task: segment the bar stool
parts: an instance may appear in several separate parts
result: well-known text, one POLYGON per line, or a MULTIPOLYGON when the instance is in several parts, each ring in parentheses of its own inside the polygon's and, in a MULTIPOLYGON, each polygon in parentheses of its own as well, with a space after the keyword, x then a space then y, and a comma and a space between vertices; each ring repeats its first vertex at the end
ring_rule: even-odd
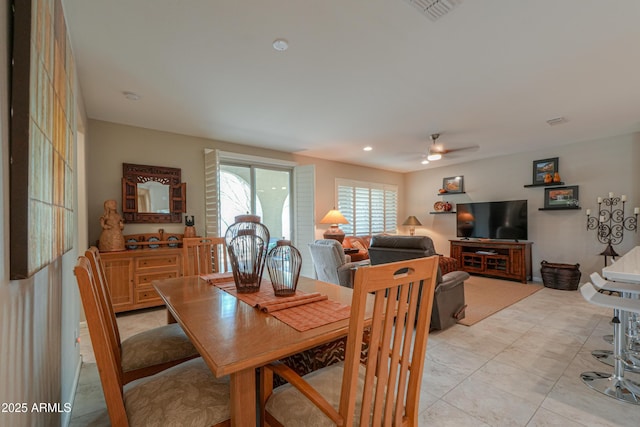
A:
POLYGON ((587 282, 580 289, 582 296, 588 301, 596 305, 614 309, 613 325, 614 329, 614 353, 615 357, 614 370, 612 374, 597 371, 583 372, 580 377, 584 383, 591 388, 599 392, 622 401, 635 404, 640 405, 640 384, 624 378, 624 364, 621 356, 623 351, 622 347, 624 340, 624 331, 620 324, 620 317, 622 312, 628 312, 640 314, 640 300, 628 299, 607 295, 600 293, 592 284, 587 282))
MULTIPOLYGON (((626 370, 633 372, 640 372, 640 360, 638 351, 640 347, 638 340, 638 329, 640 326, 637 313, 621 313, 620 320, 625 338, 622 344, 623 348, 621 356, 626 370)), ((635 299, 640 299, 640 285, 628 283, 607 281, 594 271, 590 276, 595 287, 600 290, 611 291, 620 293, 622 298, 635 299)), ((598 360, 610 366, 615 366, 615 358, 612 350, 593 350, 592 355, 598 360)), ((614 336, 605 335, 603 338, 612 345, 614 341, 614 336)))

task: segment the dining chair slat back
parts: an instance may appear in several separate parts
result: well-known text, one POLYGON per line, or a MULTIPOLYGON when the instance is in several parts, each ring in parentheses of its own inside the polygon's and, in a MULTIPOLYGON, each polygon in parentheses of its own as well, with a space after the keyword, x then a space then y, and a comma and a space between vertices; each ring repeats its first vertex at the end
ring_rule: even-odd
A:
POLYGON ((99 287, 89 261, 88 257, 80 256, 74 270, 78 285, 96 361, 102 385, 107 408, 112 425, 128 426, 126 411, 124 405, 122 371, 119 358, 119 348, 113 345, 113 340, 111 336, 111 327, 107 321, 108 314, 104 310, 103 305, 100 300, 102 291, 99 287))
POLYGON ((220 273, 228 271, 228 262, 226 245, 223 237, 198 237, 194 238, 183 238, 182 242, 183 250, 183 273, 185 276, 215 273, 220 273))
POLYGON ((217 427, 227 427, 231 425, 229 417, 230 411, 228 380, 215 378, 202 358, 191 358, 183 363, 174 363, 170 369, 165 368, 161 371, 132 383, 123 388, 125 380, 119 358, 120 350, 111 337, 111 327, 107 320, 109 315, 104 309, 101 299, 103 294, 88 257, 80 256, 74 270, 87 321, 89 332, 111 425, 121 427, 133 427, 143 425, 160 425, 167 416, 166 425, 209 425, 217 427))
POLYGON ((313 414, 329 418, 338 425, 352 425, 355 418, 359 420, 359 425, 376 425, 417 426, 420 394, 438 264, 438 256, 429 257, 359 268, 354 275, 354 289, 344 363, 330 366, 308 376, 300 377, 292 370, 281 364, 271 364, 263 369, 261 399, 264 409, 263 413, 269 425, 320 424, 327 421, 311 419, 313 414), (361 351, 366 328, 370 328, 368 339, 369 351, 365 366, 361 366, 361 351), (270 390, 274 372, 292 384, 270 390), (340 376, 342 380, 339 401, 329 401, 335 394, 333 381, 340 376), (367 299, 374 294, 373 310, 371 324, 367 323, 367 299), (325 415, 309 410, 309 404, 315 405, 325 415))
POLYGON ((104 323, 112 346, 117 349, 116 358, 122 373, 122 382, 126 384, 137 379, 154 374, 200 355, 178 324, 158 326, 133 335, 126 340, 122 341, 114 309, 112 303, 110 289, 105 268, 102 262, 98 248, 93 246, 84 253, 89 262, 96 287, 98 301, 104 315, 104 323))
POLYGON ((99 249, 93 246, 85 251, 85 256, 89 261, 95 282, 99 292, 98 297, 105 316, 105 320, 108 330, 112 345, 121 351, 121 339, 114 310, 112 304, 110 289, 107 282, 105 269, 101 259, 99 249))

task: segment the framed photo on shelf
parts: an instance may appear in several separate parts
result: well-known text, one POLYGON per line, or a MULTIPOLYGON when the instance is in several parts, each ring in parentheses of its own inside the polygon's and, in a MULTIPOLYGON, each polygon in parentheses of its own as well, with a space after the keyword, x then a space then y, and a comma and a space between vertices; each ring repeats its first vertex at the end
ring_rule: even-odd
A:
POLYGON ((574 186, 557 187, 549 188, 545 188, 545 192, 544 209, 558 209, 575 208, 579 207, 579 186, 574 186))
POLYGON ((448 193, 464 193, 464 180, 463 176, 457 176, 455 177, 451 177, 443 178, 443 184, 442 188, 448 193))
POLYGON ((559 159, 557 156, 556 158, 542 159, 533 161, 533 184, 544 184, 544 179, 547 173, 548 173, 553 177, 555 173, 559 171, 558 167, 559 163, 559 159))

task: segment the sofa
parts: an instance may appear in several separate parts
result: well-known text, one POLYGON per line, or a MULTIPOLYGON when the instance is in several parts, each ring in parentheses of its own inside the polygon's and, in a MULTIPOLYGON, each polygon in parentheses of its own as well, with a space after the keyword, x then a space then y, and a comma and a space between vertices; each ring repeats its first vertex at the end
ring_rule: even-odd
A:
MULTIPOLYGON (((464 317, 465 302, 464 297, 464 281, 469 278, 469 274, 463 271, 451 271, 443 274, 439 266, 431 319, 431 329, 439 330, 448 328, 464 317)), ((429 256, 438 255, 435 250, 432 239, 426 236, 408 236, 378 235, 372 237, 368 251, 370 262, 374 265, 429 256)), ((451 268, 451 263, 445 259, 446 268, 451 268)), ((441 256, 441 261, 445 258, 441 256)))
POLYGON ((350 249, 354 250, 348 253, 351 258, 351 261, 354 262, 361 261, 369 259, 368 249, 371 241, 371 236, 345 236, 342 245, 344 249, 350 249), (357 249, 357 252, 354 251, 357 249))
MULTIPOLYGON (((370 259, 369 258, 369 249, 372 236, 345 236, 342 245, 350 257, 352 262, 356 262, 370 259)), ((454 258, 441 256, 439 262, 439 266, 442 276, 450 272, 458 270, 458 261, 454 258)))

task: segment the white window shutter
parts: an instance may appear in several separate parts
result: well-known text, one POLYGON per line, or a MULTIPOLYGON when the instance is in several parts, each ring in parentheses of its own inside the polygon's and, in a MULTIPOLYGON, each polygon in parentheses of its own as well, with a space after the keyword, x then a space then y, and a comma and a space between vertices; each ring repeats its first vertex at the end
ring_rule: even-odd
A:
POLYGON ((294 199, 293 225, 294 229, 293 244, 301 253, 302 259, 301 275, 308 277, 314 277, 314 270, 308 246, 308 244, 315 241, 315 165, 294 166, 294 189, 293 193, 294 199))
POLYGON ((219 161, 218 150, 205 149, 205 211, 205 230, 206 236, 211 237, 221 236, 221 232, 219 229, 219 213, 220 209, 219 188, 219 161))
POLYGON ((343 179, 336 179, 337 204, 340 211, 350 223, 340 226, 346 235, 354 235, 358 236, 378 234, 386 232, 395 233, 397 229, 397 186, 355 181, 343 179))

